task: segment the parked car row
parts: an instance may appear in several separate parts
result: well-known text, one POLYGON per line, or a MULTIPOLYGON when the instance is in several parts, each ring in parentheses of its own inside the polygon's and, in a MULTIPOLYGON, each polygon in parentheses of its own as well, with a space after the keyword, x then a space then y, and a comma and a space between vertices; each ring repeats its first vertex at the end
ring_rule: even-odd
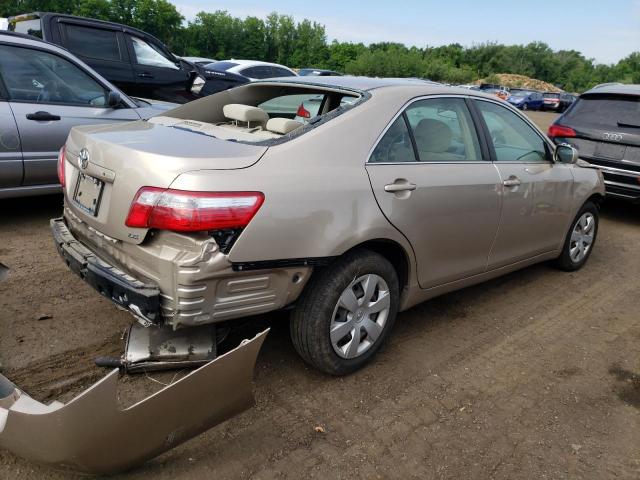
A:
POLYGON ((293 70, 278 64, 248 60, 234 60, 220 61, 199 57, 177 57, 159 40, 146 32, 117 23, 54 13, 43 13, 38 12, 9 18, 9 30, 34 36, 67 49, 127 94, 177 103, 185 103, 214 93, 259 79, 297 75, 293 70))
POLYGON ((511 88, 501 85, 484 83, 479 85, 460 85, 458 87, 473 90, 479 90, 496 96, 507 101, 516 107, 522 110, 552 111, 563 112, 576 100, 576 96, 565 92, 542 92, 534 90, 522 88, 511 88))

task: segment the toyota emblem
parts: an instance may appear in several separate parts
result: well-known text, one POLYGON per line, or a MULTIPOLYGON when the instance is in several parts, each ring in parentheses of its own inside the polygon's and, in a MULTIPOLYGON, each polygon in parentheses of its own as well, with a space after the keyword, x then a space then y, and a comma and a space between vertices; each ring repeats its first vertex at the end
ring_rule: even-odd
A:
POLYGON ((78 158, 79 167, 83 170, 84 170, 88 167, 89 163, 89 153, 87 149, 83 147, 80 151, 78 158))

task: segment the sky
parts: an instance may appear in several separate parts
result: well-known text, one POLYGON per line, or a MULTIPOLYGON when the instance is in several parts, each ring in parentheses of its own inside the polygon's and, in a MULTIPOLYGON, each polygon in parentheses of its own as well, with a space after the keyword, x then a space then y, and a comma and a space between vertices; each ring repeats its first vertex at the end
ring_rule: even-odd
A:
POLYGON ((635 51, 640 51, 640 0, 546 0, 511 2, 506 1, 440 0, 371 0, 367 1, 331 0, 228 0, 218 1, 196 0, 170 0, 189 21, 200 11, 227 10, 231 15, 244 18, 249 15, 265 18, 271 11, 291 15, 298 21, 306 18, 325 25, 328 39, 334 40, 369 43, 384 41, 393 41, 421 47, 458 43, 467 46, 490 41, 508 44, 524 44, 534 41, 543 41, 556 50, 577 50, 600 63, 615 63, 635 51))

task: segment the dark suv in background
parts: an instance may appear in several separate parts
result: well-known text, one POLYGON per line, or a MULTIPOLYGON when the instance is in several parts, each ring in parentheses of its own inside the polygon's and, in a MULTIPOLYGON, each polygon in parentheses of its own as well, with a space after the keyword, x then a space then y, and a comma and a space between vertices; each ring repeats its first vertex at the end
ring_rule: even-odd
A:
POLYGON ((603 172, 607 195, 622 198, 640 203, 640 85, 630 85, 614 84, 599 86, 585 93, 561 116, 549 128, 548 135, 556 144, 567 143, 579 150, 580 158, 599 168, 603 172))
POLYGON ((31 35, 61 46, 73 53, 107 79, 129 95, 179 103, 185 103, 203 96, 203 87, 208 83, 206 91, 210 93, 230 88, 226 83, 220 82, 216 75, 209 74, 202 66, 176 57, 160 40, 141 30, 117 23, 56 13, 46 13, 39 12, 9 17, 9 31, 31 35))
POLYGON ((9 18, 9 30, 34 36, 66 48, 126 93, 133 96, 143 97, 179 103, 183 103, 199 98, 199 88, 193 89, 193 82, 198 76, 199 70, 197 66, 174 56, 161 41, 149 34, 140 30, 116 23, 55 13, 47 13, 37 12, 9 18))

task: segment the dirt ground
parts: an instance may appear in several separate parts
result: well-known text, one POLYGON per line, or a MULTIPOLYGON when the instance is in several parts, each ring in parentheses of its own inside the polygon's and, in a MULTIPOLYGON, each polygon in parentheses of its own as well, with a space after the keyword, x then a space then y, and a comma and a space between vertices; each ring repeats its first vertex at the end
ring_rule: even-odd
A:
MULTIPOLYGON (((296 355, 288 337, 287 314, 275 314, 254 320, 247 328, 256 331, 266 324, 273 326, 257 362, 255 378, 256 407, 119 478, 136 479, 317 478, 638 479, 640 475, 640 324, 638 309, 640 293, 640 208, 608 200, 603 209, 600 233, 593 255, 583 271, 567 274, 541 264, 425 303, 399 315, 391 340, 371 366, 346 378, 331 378, 306 367, 296 355)), ((120 336, 131 320, 69 272, 57 255, 48 231, 48 219, 60 214, 60 196, 0 202, 0 260, 12 268, 9 280, 0 286, 0 357, 3 373, 40 400, 67 399, 105 374, 92 365, 95 356, 119 352, 123 346, 120 336)), ((0 452, 0 478, 13 479, 70 477, 0 452)), ((124 382, 150 391, 156 384, 144 376, 124 382)), ((537 122, 548 123, 553 115, 533 114, 537 122)))

